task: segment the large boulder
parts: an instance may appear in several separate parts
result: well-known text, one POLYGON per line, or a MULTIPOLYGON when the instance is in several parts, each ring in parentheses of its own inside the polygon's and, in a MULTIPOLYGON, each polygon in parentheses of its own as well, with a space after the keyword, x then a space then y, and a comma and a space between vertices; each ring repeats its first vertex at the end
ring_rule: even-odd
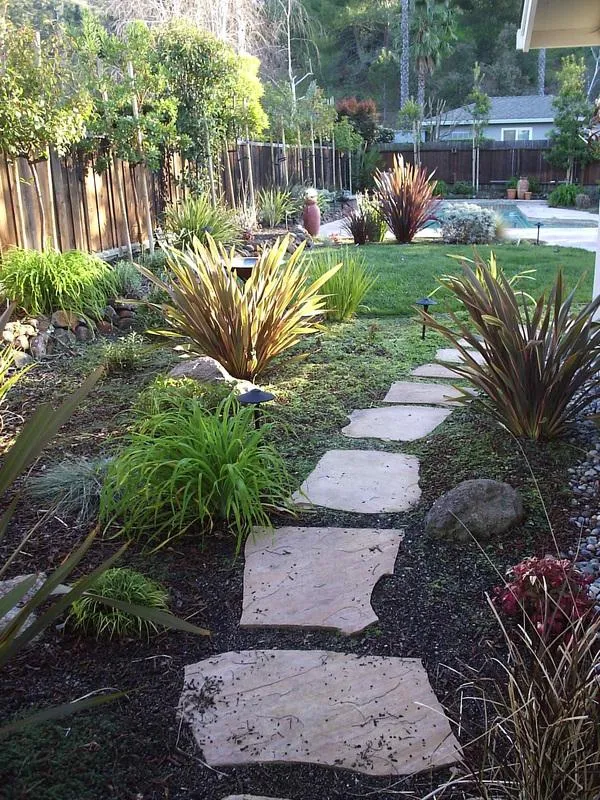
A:
POLYGON ((435 538, 461 542, 470 541, 472 536, 481 541, 486 541, 518 524, 523 519, 523 503, 518 491, 508 484, 488 479, 477 479, 463 482, 439 498, 431 508, 426 517, 426 533, 435 538))
POLYGON ((201 383, 227 383, 240 394, 251 390, 258 387, 248 381, 234 378, 219 362, 208 356, 201 356, 182 361, 170 370, 169 375, 170 378, 188 378, 193 379, 201 383))

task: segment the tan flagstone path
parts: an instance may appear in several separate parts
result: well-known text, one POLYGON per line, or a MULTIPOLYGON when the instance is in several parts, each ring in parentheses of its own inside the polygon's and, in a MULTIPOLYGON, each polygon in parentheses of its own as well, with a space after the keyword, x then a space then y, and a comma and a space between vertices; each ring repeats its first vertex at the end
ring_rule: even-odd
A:
POLYGON ((422 438, 435 430, 451 413, 451 409, 424 405, 391 405, 384 407, 355 410, 350 415, 350 424, 341 430, 344 435, 353 438, 376 438, 386 441, 400 441, 409 442, 422 438))
POLYGON ((364 657, 320 650, 252 650, 224 653, 185 667, 184 688, 179 708, 182 717, 189 725, 208 765, 221 767, 260 763, 310 763, 344 768, 374 776, 406 775, 453 763, 460 757, 460 750, 419 658, 364 657))

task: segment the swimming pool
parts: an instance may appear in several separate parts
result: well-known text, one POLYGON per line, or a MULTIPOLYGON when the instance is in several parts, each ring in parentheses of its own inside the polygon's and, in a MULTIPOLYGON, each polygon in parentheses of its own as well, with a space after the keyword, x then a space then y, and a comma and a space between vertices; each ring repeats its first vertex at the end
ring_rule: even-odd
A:
MULTIPOLYGON (((470 201, 470 204, 478 205, 483 208, 489 209, 495 212, 501 219, 506 228, 517 228, 524 229, 535 228, 537 223, 526 217, 520 210, 516 204, 470 201)), ((441 207, 440 216, 443 217, 444 209, 450 206, 460 205, 460 202, 444 202, 441 207)), ((440 227, 438 222, 431 224, 431 227, 440 227)))

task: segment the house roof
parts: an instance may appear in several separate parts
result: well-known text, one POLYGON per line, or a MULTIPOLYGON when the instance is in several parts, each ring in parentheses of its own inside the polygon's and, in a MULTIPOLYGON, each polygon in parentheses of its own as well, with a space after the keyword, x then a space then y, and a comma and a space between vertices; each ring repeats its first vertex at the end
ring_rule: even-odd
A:
MULTIPOLYGON (((522 96, 510 96, 490 97, 489 124, 518 123, 552 122, 555 114, 553 107, 554 95, 524 95, 522 96)), ((449 110, 445 113, 441 125, 470 125, 473 121, 472 117, 473 103, 458 108, 449 110)), ((433 119, 425 122, 434 123, 433 119)))
POLYGON ((573 0, 569 3, 562 0, 524 0, 521 26, 517 33, 517 48, 526 51, 533 48, 596 46, 600 44, 600 3, 596 0, 573 0))

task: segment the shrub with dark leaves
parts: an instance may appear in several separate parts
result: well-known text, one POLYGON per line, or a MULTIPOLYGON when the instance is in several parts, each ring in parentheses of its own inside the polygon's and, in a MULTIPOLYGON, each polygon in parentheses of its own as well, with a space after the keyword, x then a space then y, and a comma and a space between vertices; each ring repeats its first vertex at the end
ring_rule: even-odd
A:
POLYGON ((495 602, 504 613, 510 616, 524 616, 536 629, 541 636, 554 638, 559 635, 574 621, 592 613, 593 601, 588 593, 589 579, 576 568, 572 561, 548 555, 542 558, 536 557, 528 557, 510 569, 507 583, 495 590, 495 602))
POLYGON ((434 196, 435 181, 432 181, 433 173, 429 174, 423 167, 405 162, 402 156, 395 156, 392 171, 376 171, 374 178, 377 189, 381 213, 395 237, 398 243, 410 243, 415 235, 429 223, 435 220, 439 202, 434 196))

